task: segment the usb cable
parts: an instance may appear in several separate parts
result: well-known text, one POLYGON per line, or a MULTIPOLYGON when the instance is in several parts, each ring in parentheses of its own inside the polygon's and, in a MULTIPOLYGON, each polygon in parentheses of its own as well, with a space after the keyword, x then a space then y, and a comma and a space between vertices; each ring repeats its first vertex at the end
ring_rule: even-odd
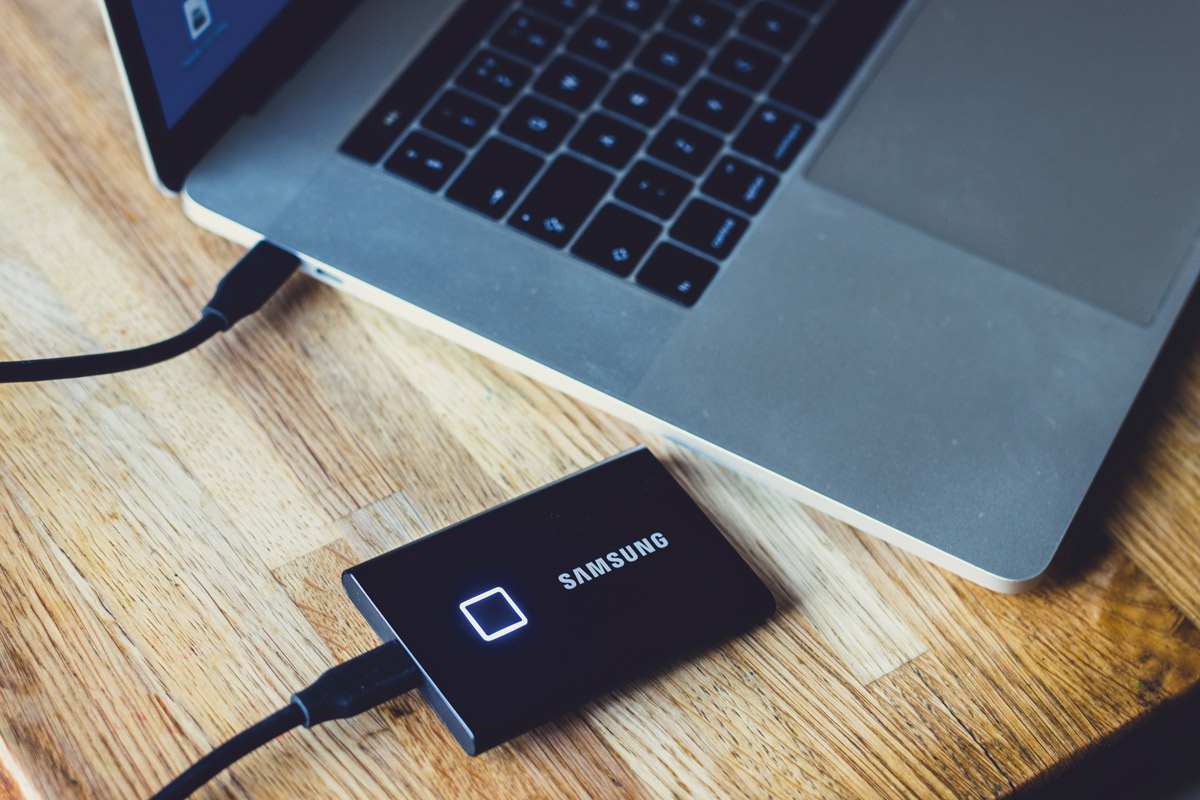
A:
POLYGON ((0 383, 12 383, 56 380, 108 374, 145 367, 165 361, 193 349, 216 334, 230 329, 237 321, 261 308, 278 290, 299 265, 299 259, 294 255, 264 240, 250 250, 222 279, 198 322, 185 332, 164 341, 144 347, 123 351, 49 359, 0 362, 0 383))
POLYGON ((150 800, 180 800, 187 797, 220 772, 241 758, 286 732, 302 725, 308 728, 327 721, 352 717, 403 694, 420 684, 420 672, 399 641, 391 641, 328 670, 307 688, 293 695, 288 705, 225 742, 206 755, 153 796, 150 800))
MULTIPOLYGON (((231 764, 284 733, 303 724, 307 729, 326 721, 351 717, 407 692, 418 685, 420 671, 399 642, 392 641, 330 669, 307 688, 293 695, 289 704, 214 749, 153 796, 152 800, 177 800, 185 798, 231 764)), ((191 350, 261 308, 298 268, 299 258, 263 240, 248 252, 222 279, 195 326, 176 336, 152 345, 125 351, 49 359, 0 362, 0 383, 47 381, 108 374, 157 364, 191 350)))

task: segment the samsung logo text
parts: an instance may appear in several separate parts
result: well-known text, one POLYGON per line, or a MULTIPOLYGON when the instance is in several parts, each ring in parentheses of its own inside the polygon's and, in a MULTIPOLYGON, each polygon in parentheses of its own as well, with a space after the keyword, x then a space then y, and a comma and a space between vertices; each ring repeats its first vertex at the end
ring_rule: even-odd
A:
POLYGON ((594 580, 668 547, 668 540, 662 532, 656 532, 648 536, 635 541, 629 545, 608 553, 571 570, 558 575, 558 580, 566 590, 571 590, 589 581, 594 580))

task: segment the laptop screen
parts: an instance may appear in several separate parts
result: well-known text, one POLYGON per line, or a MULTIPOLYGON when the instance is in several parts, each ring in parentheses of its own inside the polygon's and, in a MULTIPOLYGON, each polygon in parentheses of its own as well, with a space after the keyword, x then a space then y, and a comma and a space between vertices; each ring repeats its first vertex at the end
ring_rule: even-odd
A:
POLYGON ((290 1, 283 0, 133 0, 132 5, 166 123, 171 129, 290 1))

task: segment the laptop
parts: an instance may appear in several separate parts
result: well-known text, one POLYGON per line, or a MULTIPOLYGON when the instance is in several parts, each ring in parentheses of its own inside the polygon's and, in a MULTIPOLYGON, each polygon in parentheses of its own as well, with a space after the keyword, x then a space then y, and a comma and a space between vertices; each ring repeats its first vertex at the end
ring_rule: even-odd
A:
POLYGON ((1193 77, 1200 75, 1200 5, 1179 0, 1136 7, 1108 0, 371 0, 343 4, 313 0, 105 0, 107 18, 151 175, 201 225, 248 246, 264 237, 301 255, 308 273, 712 458, 984 586, 1011 593, 1030 587, 1050 562, 1200 271, 1200 110, 1193 77))

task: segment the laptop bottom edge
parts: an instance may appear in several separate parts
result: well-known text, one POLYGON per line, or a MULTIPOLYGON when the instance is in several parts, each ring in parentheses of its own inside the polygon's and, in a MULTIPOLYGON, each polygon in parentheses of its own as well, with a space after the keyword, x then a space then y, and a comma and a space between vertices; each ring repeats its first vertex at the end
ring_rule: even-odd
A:
MULTIPOLYGON (((1041 573, 1019 578, 1002 577, 961 559, 706 440, 486 338, 300 252, 304 273, 504 366, 514 370, 640 428, 689 449, 808 506, 990 590, 1011 594, 1023 592, 1039 584, 1041 573)), ((248 247, 264 238, 261 234, 207 208, 192 199, 185 188, 182 194, 183 209, 191 220, 222 237, 248 247)))

